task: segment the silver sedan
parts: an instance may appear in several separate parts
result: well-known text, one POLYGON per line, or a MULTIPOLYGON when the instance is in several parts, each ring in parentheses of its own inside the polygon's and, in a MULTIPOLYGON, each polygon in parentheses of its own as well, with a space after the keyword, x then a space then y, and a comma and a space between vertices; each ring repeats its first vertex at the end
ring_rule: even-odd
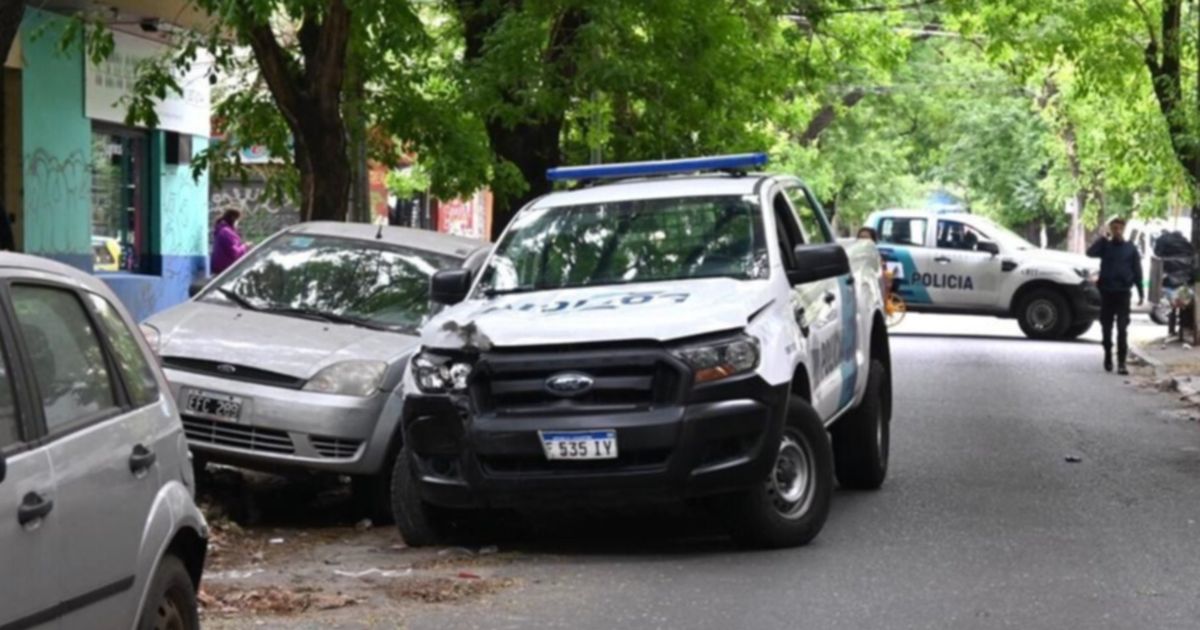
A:
POLYGON ((159 353, 180 410, 191 449, 198 460, 269 470, 308 469, 356 476, 374 513, 384 517, 390 512, 387 492, 388 456, 399 421, 402 396, 399 387, 405 364, 418 343, 417 330, 430 316, 429 279, 436 270, 481 264, 487 249, 483 242, 426 231, 345 223, 311 223, 294 226, 276 234, 198 292, 190 301, 148 319, 142 328, 159 353))

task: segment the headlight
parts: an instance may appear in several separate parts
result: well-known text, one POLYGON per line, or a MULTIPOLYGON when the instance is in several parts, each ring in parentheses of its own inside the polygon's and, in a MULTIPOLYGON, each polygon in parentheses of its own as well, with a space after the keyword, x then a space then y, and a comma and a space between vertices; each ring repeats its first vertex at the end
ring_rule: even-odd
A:
POLYGON ((753 370, 757 367, 759 359, 759 342, 753 337, 743 335, 735 338, 707 344, 703 344, 676 349, 671 353, 693 369, 694 379, 697 384, 716 381, 753 370))
POLYGON ((1098 282, 1099 276, 1099 272, 1096 270, 1083 267, 1074 269, 1075 273, 1082 279, 1092 283, 1098 282))
POLYGON ((470 363, 450 357, 426 352, 421 352, 413 361, 412 366, 414 379, 422 393, 445 393, 451 391, 465 391, 468 387, 473 368, 470 363))
POLYGON ((363 397, 367 397, 378 391, 387 368, 387 363, 376 361, 346 361, 331 365, 323 369, 305 384, 304 391, 363 397))
POLYGON ((155 355, 159 355, 161 350, 161 333, 151 325, 143 323, 139 325, 141 333, 155 355))

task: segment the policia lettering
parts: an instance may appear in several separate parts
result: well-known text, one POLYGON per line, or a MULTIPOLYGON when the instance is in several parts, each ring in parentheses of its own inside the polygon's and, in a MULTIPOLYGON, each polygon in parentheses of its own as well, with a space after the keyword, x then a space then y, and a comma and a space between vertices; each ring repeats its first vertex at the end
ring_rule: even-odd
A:
POLYGON ((964 276, 949 274, 914 273, 910 279, 911 282, 931 288, 971 291, 974 291, 974 284, 971 276, 964 276))

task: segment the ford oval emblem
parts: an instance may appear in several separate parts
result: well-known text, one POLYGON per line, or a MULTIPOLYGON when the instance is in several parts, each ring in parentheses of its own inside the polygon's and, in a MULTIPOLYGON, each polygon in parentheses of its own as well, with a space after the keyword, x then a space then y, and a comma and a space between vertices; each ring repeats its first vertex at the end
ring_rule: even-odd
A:
POLYGON ((546 390, 552 394, 564 397, 579 396, 591 390, 594 385, 594 379, 589 375, 577 372, 565 372, 550 376, 545 383, 546 390))
POLYGON ((219 364, 216 369, 220 372, 226 374, 232 374, 236 373, 237 369, 235 366, 228 364, 219 364))

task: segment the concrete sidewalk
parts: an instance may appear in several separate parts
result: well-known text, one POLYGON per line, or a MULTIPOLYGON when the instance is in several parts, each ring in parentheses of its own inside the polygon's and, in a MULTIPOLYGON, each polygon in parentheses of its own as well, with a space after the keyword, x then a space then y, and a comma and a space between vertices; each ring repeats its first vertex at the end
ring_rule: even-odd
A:
POLYGON ((1156 381, 1168 386, 1178 392, 1191 402, 1200 403, 1200 351, 1188 343, 1181 342, 1178 337, 1165 335, 1167 329, 1161 328, 1162 336, 1146 339, 1131 338, 1130 351, 1136 360, 1154 369, 1156 381))

